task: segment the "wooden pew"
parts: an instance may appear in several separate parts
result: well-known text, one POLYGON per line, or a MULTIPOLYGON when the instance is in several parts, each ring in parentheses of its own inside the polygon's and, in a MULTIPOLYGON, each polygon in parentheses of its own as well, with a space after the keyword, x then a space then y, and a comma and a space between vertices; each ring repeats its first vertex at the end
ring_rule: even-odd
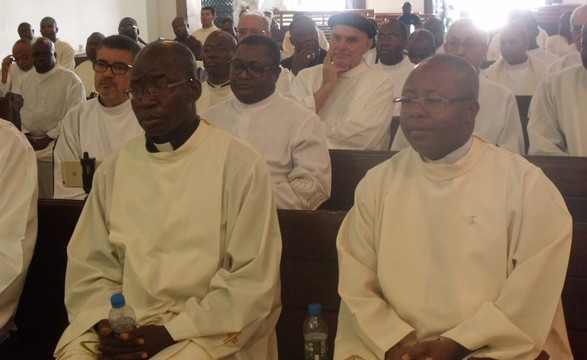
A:
MULTIPOLYGON (((278 214, 283 238, 283 251, 281 267, 283 310, 277 326, 280 359, 303 359, 302 323, 306 315, 306 305, 312 302, 321 302, 324 309, 324 316, 330 327, 330 350, 336 333, 337 315, 340 298, 337 293, 338 271, 335 242, 338 229, 346 213, 342 211, 295 211, 279 210, 278 214)), ((56 343, 68 323, 63 301, 63 290, 66 259, 66 247, 84 203, 77 201, 51 200, 43 199, 39 201, 39 234, 37 244, 15 321, 19 327, 19 359, 50 359, 56 343)), ((586 159, 529 157, 531 161, 540 166, 559 188, 565 198, 574 217, 573 244, 566 281, 562 296, 570 340, 576 359, 587 359, 587 235, 587 215, 585 179, 587 175, 586 159)), ((376 154, 369 152, 354 153, 354 161, 363 160, 373 166, 389 157, 394 153, 376 154)))

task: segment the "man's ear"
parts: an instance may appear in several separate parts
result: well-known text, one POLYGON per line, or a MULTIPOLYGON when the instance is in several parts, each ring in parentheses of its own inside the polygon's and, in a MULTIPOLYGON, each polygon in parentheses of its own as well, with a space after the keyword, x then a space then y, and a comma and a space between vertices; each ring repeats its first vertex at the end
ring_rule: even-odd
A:
POLYGON ((281 71, 282 70, 280 65, 277 65, 275 69, 274 70, 274 77, 276 84, 278 80, 280 75, 281 71))
POLYGON ((187 84, 190 91, 189 95, 191 100, 195 102, 196 101, 200 98, 202 91, 202 87, 200 81, 196 78, 195 78, 187 84))

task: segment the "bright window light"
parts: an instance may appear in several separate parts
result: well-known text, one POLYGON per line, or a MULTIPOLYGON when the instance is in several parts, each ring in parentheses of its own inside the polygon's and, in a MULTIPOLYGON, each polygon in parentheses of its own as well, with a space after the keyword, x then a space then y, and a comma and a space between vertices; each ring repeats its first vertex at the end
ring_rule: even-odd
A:
MULTIPOLYGON (((507 17, 510 11, 517 9, 532 9, 544 5, 544 0, 494 0, 490 2, 481 1, 459 0, 450 1, 456 11, 451 12, 450 16, 456 13, 466 14, 474 20, 478 26, 488 31, 495 30, 501 27, 507 21, 507 17)), ((451 20, 457 20, 455 18, 451 20)))

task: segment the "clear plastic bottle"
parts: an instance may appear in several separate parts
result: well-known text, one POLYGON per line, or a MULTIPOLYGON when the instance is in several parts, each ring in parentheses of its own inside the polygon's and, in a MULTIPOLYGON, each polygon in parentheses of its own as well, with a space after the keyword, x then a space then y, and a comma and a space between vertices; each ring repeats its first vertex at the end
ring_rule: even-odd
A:
POLYGON ((111 327, 114 333, 117 334, 127 333, 133 330, 136 326, 136 316, 134 310, 130 306, 126 304, 124 296, 120 293, 117 293, 111 296, 111 303, 112 307, 109 313, 108 319, 111 327))
POLYGON ((327 360, 329 355, 327 344, 328 332, 328 327, 326 322, 321 317, 321 303, 313 303, 308 305, 308 317, 304 320, 303 331, 305 346, 305 360, 327 360))

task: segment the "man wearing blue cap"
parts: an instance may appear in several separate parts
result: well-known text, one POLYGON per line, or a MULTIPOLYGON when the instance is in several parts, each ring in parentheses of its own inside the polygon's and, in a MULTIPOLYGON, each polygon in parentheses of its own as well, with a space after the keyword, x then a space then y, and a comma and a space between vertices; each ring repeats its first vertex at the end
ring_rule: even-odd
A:
POLYGON ((356 13, 340 13, 331 17, 328 22, 332 30, 329 50, 323 64, 300 71, 290 86, 290 96, 300 103, 318 114, 323 124, 328 140, 329 149, 356 149, 385 150, 389 148, 390 137, 389 126, 393 112, 393 82, 387 74, 371 68, 363 61, 363 56, 371 47, 377 30, 374 24, 366 18, 356 13))

